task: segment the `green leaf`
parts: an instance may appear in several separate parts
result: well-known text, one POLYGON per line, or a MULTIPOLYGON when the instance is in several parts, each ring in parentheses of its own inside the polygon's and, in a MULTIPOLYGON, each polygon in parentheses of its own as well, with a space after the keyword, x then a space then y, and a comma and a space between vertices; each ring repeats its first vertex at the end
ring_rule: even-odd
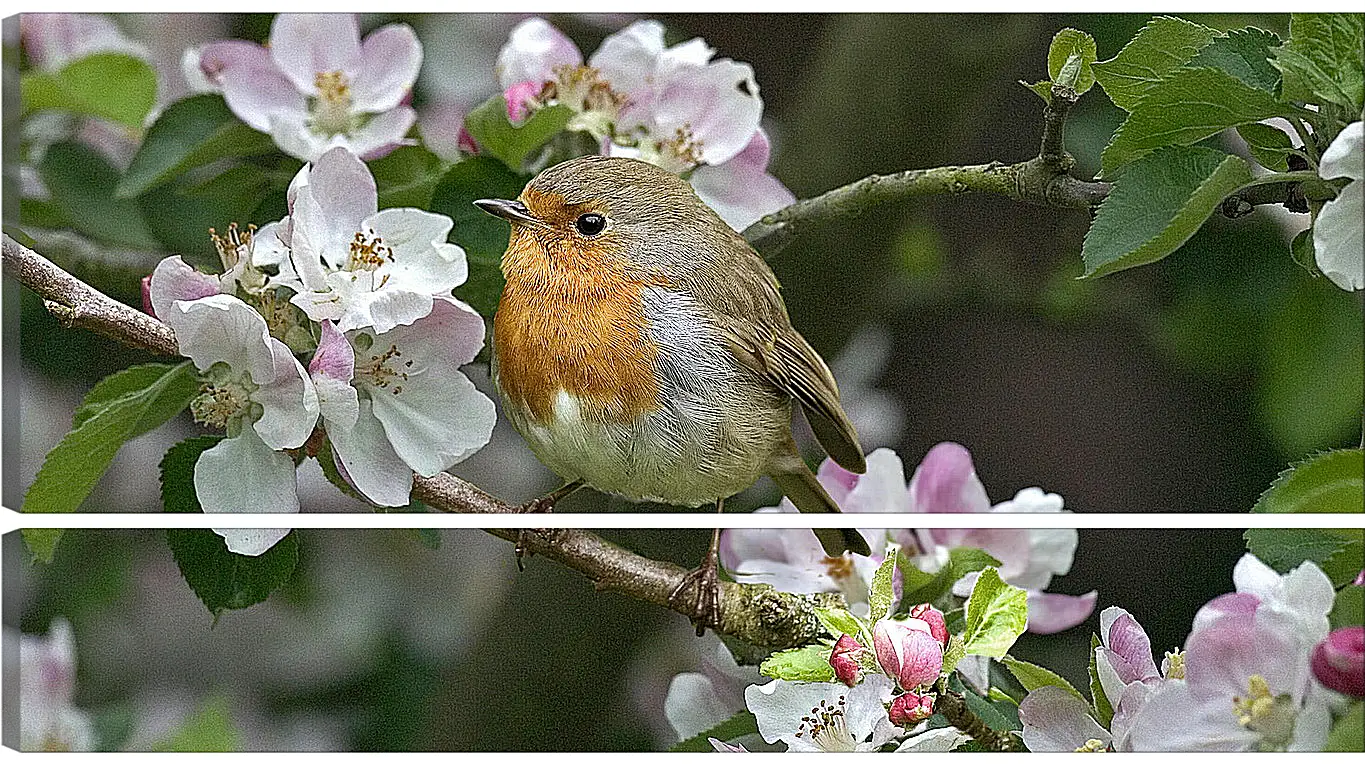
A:
POLYGON ((72 428, 76 428, 90 418, 106 408, 114 401, 133 392, 145 389, 152 385, 174 368, 175 364, 157 363, 149 363, 129 367, 109 375, 97 383, 87 392, 81 404, 74 412, 72 428))
POLYGON ((801 682, 827 682, 835 680, 834 671, 828 661, 832 648, 827 645, 810 645, 801 648, 784 650, 773 654, 762 662, 760 669, 761 674, 778 679, 801 682))
POLYGON ((889 616, 895 603, 894 590, 894 574, 896 566, 897 556, 900 550, 899 546, 893 544, 888 546, 885 559, 875 570, 869 592, 869 622, 874 623, 889 616))
POLYGON ((1046 686, 1053 686, 1063 689, 1080 700, 1085 701, 1084 697, 1066 680, 1059 675, 1043 667, 1005 655, 1000 660, 1010 671, 1028 692, 1046 686))
POLYGON ((1095 63, 1092 68, 1097 80, 1115 105, 1130 112, 1146 94, 1169 74, 1183 66, 1217 35, 1216 31, 1205 26, 1177 18, 1164 16, 1154 18, 1135 35, 1113 59, 1095 63))
POLYGON ((222 537, 208 530, 190 529, 169 529, 166 534, 171 551, 183 577, 208 610, 216 616, 225 610, 246 608, 267 599, 272 591, 289 581, 299 560, 297 533, 291 532, 263 554, 256 556, 241 555, 229 551, 222 537))
POLYGON ((217 160, 271 153, 276 149, 271 137, 244 124, 231 112, 222 96, 215 94, 200 94, 180 100, 168 106, 151 127, 128 168, 116 188, 118 197, 134 197, 187 171, 217 160))
POLYGON ((1339 717, 1333 725, 1328 737, 1324 750, 1328 752, 1360 752, 1365 744, 1365 702, 1357 700, 1352 702, 1348 705, 1344 714, 1339 717))
POLYGON ((975 714, 992 730, 1001 731, 1019 730, 1022 726, 1018 719, 1017 708, 1010 702, 992 702, 982 697, 969 688, 962 692, 968 708, 971 712, 975 714))
POLYGON ((198 391, 198 383, 193 366, 188 361, 169 368, 151 384, 107 401, 101 410, 89 415, 48 453, 34 481, 25 494, 22 510, 26 512, 74 512, 89 494, 123 443, 160 425, 183 410, 198 391))
POLYGON ((1219 68, 1179 69, 1148 92, 1136 105, 1103 151, 1101 158, 1103 176, 1113 179, 1124 166, 1161 147, 1190 145, 1231 127, 1292 113, 1292 108, 1280 102, 1269 93, 1246 84, 1219 68))
POLYGON ((966 605, 966 628, 964 632, 964 644, 966 653, 999 658, 1007 652, 1025 628, 1027 620, 1027 598, 1024 590, 1007 584, 1001 579, 994 567, 987 567, 979 576, 966 605))
POLYGON ((1094 40, 1088 33, 1072 28, 1065 28, 1057 32, 1050 44, 1048 56, 1048 70, 1052 81, 1061 83, 1074 82, 1073 88, 1078 95, 1085 93, 1095 84, 1095 77, 1091 67, 1096 60, 1096 45, 1094 40), (1062 73, 1073 56, 1077 58, 1072 71, 1064 78, 1062 73))
POLYGON ((847 610, 842 608, 834 609, 817 606, 812 609, 822 625, 836 638, 846 634, 857 639, 863 630, 860 620, 847 610))
POLYGON ((1255 513, 1361 512, 1365 493, 1365 452, 1358 448, 1323 452, 1296 463, 1282 472, 1261 496, 1251 511, 1255 513))
POLYGON ((931 574, 918 570, 907 555, 901 554, 898 565, 902 574, 903 604, 910 605, 935 602, 948 593, 954 583, 967 574, 992 566, 999 566, 1000 562, 988 553, 979 549, 967 547, 957 547, 950 550, 948 562, 936 572, 931 574))
MULTIPOLYGON (((254 223, 250 217, 271 192, 271 176, 255 165, 238 165, 223 170, 207 179, 190 184, 176 182, 155 187, 136 197, 136 202, 152 232, 168 251, 216 258, 216 252, 209 234, 210 227, 224 233, 230 223, 237 222, 245 228, 247 224, 254 223)), ((182 177, 189 180, 193 175, 182 177)))
POLYGON ((514 199, 520 194, 527 179, 515 173, 499 160, 487 157, 472 157, 455 164, 439 181, 432 195, 431 211, 450 216, 455 223, 448 239, 464 248, 469 262, 469 277, 465 284, 455 289, 456 295, 470 304, 484 316, 491 317, 496 309, 504 282, 499 262, 508 242, 511 227, 505 220, 488 214, 473 205, 474 200, 485 198, 514 199))
POLYGON ((413 146, 402 146, 384 156, 368 163, 369 168, 375 179, 378 192, 378 204, 380 209, 406 207, 425 209, 430 206, 432 194, 445 169, 444 163, 433 153, 423 147, 413 146))
POLYGON ((714 752, 709 739, 714 738, 725 743, 746 735, 758 733, 758 729, 755 716, 748 711, 741 711, 708 730, 672 745, 667 751, 672 752, 714 752))
POLYGON ((1263 166, 1271 170, 1282 172, 1288 172, 1288 156, 1293 150, 1292 140, 1284 131, 1263 123, 1251 123, 1239 126, 1237 130, 1242 139, 1247 143, 1249 150, 1255 160, 1263 166))
POLYGON ((38 173, 50 192, 53 205, 73 228, 103 243, 150 250, 156 247, 156 240, 149 230, 135 201, 115 198, 114 191, 119 179, 119 173, 98 151, 76 142, 61 142, 50 146, 38 166, 38 173))
POLYGON ((104 52, 93 54, 69 63, 56 73, 30 72, 21 76, 21 99, 23 114, 49 109, 54 109, 111 120, 136 130, 142 127, 143 120, 155 102, 157 86, 155 70, 146 62, 136 57, 121 53, 104 52))
POLYGON ((1095 277, 1159 260, 1172 253, 1193 236, 1226 196, 1252 180, 1249 165, 1240 158, 1202 147, 1170 147, 1153 152, 1130 166, 1101 204, 1083 243, 1082 255, 1086 277, 1095 277))
POLYGON ((1285 573, 1310 560, 1320 566, 1334 586, 1340 587, 1351 582, 1365 567, 1365 532, 1361 529, 1250 529, 1243 534, 1249 551, 1278 572, 1285 573))
POLYGON ((171 447, 163 457, 159 465, 162 503, 164 513, 202 513, 193 480, 194 467, 203 452, 213 447, 225 437, 221 435, 201 435, 184 440, 171 447))
POLYGON ((1112 704, 1108 700, 1099 677, 1097 662, 1097 650, 1102 644, 1097 634, 1092 633, 1088 666, 1089 682, 1089 687, 1092 698, 1092 708, 1100 725, 1107 729, 1110 728, 1114 712, 1112 704))
POLYGON ((1018 83, 1038 95, 1047 104, 1051 104, 1051 89, 1053 84, 1050 80, 1045 80, 1030 84, 1026 81, 1020 79, 1018 83))
POLYGON ((1337 593, 1332 610, 1329 616, 1331 629, 1365 625, 1365 586, 1351 584, 1344 587, 1337 593))
POLYGON ((166 752, 234 752, 242 749, 241 736, 233 725, 227 699, 221 695, 214 695, 204 702, 197 711, 192 714, 169 736, 151 747, 151 751, 166 752))
POLYGON ((1229 73, 1247 85, 1276 95, 1281 83, 1281 74, 1270 62, 1271 49, 1281 44, 1280 38, 1272 32, 1255 28, 1230 31, 1214 39, 1188 63, 1189 68, 1212 67, 1229 73))
POLYGON ((541 147, 552 137, 566 127, 574 112, 566 105, 549 106, 536 110, 527 121, 517 127, 508 120, 506 103, 502 94, 498 94, 471 110, 465 119, 464 127, 482 150, 502 161, 511 169, 521 169, 530 154, 541 147))
POLYGON ((949 638, 948 642, 944 650, 942 663, 941 674, 945 676, 952 673, 966 654, 964 643, 960 634, 951 634, 949 638))
POLYGON ((1290 40, 1286 45, 1275 50, 1273 63, 1284 75, 1283 96, 1287 99, 1317 104, 1329 102, 1342 106, 1356 118, 1360 115, 1365 98, 1365 53, 1365 16, 1357 13, 1339 14, 1293 14, 1290 23, 1290 40))
POLYGON ((55 554, 55 550, 65 529, 37 528, 26 528, 21 530, 22 537, 32 557, 33 562, 51 563, 55 554))

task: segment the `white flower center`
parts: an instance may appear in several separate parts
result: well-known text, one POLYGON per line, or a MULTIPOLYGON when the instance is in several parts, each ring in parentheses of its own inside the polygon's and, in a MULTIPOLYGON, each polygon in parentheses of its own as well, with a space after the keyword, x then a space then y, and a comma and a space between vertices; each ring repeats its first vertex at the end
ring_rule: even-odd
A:
POLYGON ((316 132, 329 136, 337 134, 348 134, 355 128, 352 111, 352 101, 348 80, 341 71, 315 73, 315 86, 320 92, 311 105, 312 126, 316 132))
POLYGON ((1292 741, 1295 717, 1297 713, 1292 697, 1288 694, 1274 695, 1262 675, 1252 675, 1248 681, 1247 688, 1248 696, 1233 696, 1233 711, 1241 726, 1260 735, 1257 747, 1259 751, 1284 751, 1292 741))
POLYGON ((811 714, 803 717, 795 735, 798 738, 807 738, 822 751, 831 752, 855 752, 857 743, 849 729, 845 717, 846 697, 841 695, 833 706, 822 699, 817 707, 812 708, 811 714))

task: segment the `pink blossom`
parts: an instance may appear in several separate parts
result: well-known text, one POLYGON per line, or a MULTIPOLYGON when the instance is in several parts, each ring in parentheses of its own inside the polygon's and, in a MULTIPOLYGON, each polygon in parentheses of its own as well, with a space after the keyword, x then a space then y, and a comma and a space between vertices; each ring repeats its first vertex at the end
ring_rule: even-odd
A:
POLYGON ((920 723, 933 715, 936 696, 932 694, 916 694, 912 692, 906 692, 895 698, 891 703, 889 711, 889 719, 893 724, 906 727, 920 723))
POLYGON ((1312 670, 1316 678, 1327 687, 1358 698, 1365 698, 1365 627, 1357 626, 1337 629, 1315 647, 1312 657, 1312 670))
POLYGON ((887 675, 898 681, 903 689, 910 690, 922 685, 929 685, 937 680, 942 668, 943 644, 934 638, 929 623, 918 619, 907 619, 900 621, 882 619, 875 624, 873 630, 873 644, 879 664, 887 675))
POLYGON ((862 677, 859 661, 863 648, 851 635, 843 634, 833 647, 829 662, 835 673, 836 679, 850 686, 856 685, 862 677))
POLYGON ((925 622, 929 625, 931 635, 941 644, 946 646, 949 635, 946 626, 946 621, 943 613, 928 603, 913 606, 908 613, 909 617, 919 619, 925 622))

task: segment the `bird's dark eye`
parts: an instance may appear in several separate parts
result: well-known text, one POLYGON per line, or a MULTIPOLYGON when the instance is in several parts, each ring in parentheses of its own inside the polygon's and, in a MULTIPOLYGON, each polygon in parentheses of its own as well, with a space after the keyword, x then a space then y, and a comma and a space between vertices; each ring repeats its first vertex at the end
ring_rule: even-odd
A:
POLYGON ((576 222, 576 229, 582 234, 589 237, 594 236, 602 232, 606 225, 606 218, 600 214, 594 213, 587 213, 580 216, 576 222))

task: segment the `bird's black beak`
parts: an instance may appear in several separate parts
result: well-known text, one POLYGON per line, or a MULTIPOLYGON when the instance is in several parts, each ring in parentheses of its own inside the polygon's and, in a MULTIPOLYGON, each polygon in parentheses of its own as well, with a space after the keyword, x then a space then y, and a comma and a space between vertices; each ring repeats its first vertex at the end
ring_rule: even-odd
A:
POLYGON ((474 204, 484 211, 513 223, 539 227, 543 227, 544 223, 532 215, 524 204, 516 200, 494 199, 481 199, 474 201, 474 204))

